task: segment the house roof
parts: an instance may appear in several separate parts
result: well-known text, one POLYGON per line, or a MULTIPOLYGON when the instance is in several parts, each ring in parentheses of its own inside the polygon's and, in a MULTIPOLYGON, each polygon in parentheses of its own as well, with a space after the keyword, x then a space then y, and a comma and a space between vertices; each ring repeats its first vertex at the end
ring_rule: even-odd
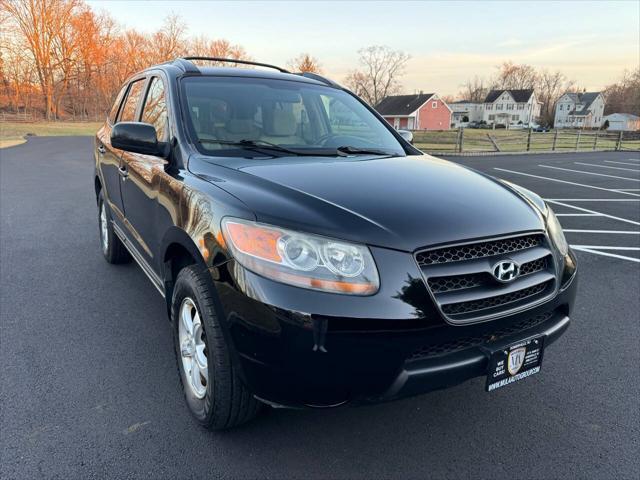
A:
POLYGON ((385 97, 375 108, 381 115, 408 115, 415 111, 433 96, 435 93, 428 93, 426 94, 402 95, 385 97))
POLYGON ((579 112, 574 109, 573 111, 569 112, 569 114, 581 116, 582 115, 587 115, 588 113, 587 111, 593 102, 600 94, 600 92, 586 92, 582 93, 574 93, 568 94, 576 104, 580 104, 584 105, 583 109, 579 112), (584 111, 586 113, 579 113, 584 111))
POLYGON ((484 102, 485 103, 492 103, 498 99, 504 92, 508 92, 512 96, 516 102, 521 103, 528 102, 528 101, 534 93, 533 89, 504 89, 500 90, 491 90, 488 94, 484 102))
POLYGON ((640 120, 640 117, 636 115, 627 113, 614 113, 607 115, 603 118, 605 119, 609 119, 608 118, 613 116, 616 115, 622 116, 629 120, 640 120))

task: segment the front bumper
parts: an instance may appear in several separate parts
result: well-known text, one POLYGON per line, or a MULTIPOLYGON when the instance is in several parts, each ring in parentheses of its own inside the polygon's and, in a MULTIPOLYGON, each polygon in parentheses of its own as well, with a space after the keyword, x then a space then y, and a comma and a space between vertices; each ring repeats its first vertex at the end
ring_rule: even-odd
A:
POLYGON ((487 322, 456 327, 446 322, 434 307, 418 269, 407 255, 387 250, 374 252, 380 269, 386 272, 379 293, 370 297, 353 297, 306 290, 277 283, 246 270, 233 261, 211 271, 222 309, 217 313, 222 320, 235 363, 244 381, 257 398, 275 405, 293 407, 325 407, 351 403, 374 403, 415 395, 455 385, 486 373, 490 352, 534 335, 544 335, 546 348, 569 327, 569 318, 576 294, 577 281, 576 274, 554 298, 543 304, 511 316, 487 322))

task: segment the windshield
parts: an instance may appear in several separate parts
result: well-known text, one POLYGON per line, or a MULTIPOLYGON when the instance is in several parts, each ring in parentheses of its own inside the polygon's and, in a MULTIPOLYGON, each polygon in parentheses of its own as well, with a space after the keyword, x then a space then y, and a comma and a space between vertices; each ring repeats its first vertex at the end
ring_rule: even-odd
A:
POLYGON ((222 77, 206 77, 187 77, 182 82, 183 95, 188 113, 190 131, 200 151, 207 154, 235 156, 256 156, 256 150, 263 155, 277 155, 282 156, 300 154, 337 155, 349 155, 363 153, 405 155, 404 149, 387 128, 358 100, 342 90, 295 81, 254 78, 222 77))

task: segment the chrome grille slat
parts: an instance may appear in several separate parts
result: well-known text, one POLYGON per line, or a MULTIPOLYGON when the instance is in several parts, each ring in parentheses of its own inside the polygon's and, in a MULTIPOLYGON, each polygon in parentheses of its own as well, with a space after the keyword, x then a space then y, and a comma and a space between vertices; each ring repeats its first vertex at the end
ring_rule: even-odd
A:
POLYGON ((465 324, 505 315, 512 311, 535 304, 555 293, 557 278, 553 256, 545 237, 541 232, 499 239, 491 239, 474 243, 441 247, 417 252, 415 256, 423 274, 425 281, 441 312, 450 323, 465 324), (495 263, 507 259, 516 262, 520 267, 519 277, 510 283, 500 283, 493 276, 492 271, 495 263))
POLYGON ((504 285, 498 284, 493 280, 490 279, 480 287, 459 291, 442 292, 438 297, 439 303, 443 306, 448 304, 478 300, 482 300, 493 297, 503 295, 514 293, 521 290, 538 285, 554 279, 554 275, 547 271, 541 271, 522 277, 512 283, 504 285))

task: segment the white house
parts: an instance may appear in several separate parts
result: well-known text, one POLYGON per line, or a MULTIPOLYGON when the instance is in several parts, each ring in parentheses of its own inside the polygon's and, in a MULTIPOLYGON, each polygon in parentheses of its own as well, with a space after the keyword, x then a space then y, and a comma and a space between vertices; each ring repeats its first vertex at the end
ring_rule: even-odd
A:
POLYGON ((484 102, 483 120, 489 124, 516 125, 531 125, 535 123, 540 115, 541 104, 536 97, 533 89, 514 89, 512 90, 491 90, 487 96, 484 102))
POLYGON ((640 130, 640 117, 632 114, 624 113, 614 113, 603 117, 603 122, 609 121, 609 125, 607 130, 612 131, 636 131, 640 130))
POLYGON ((481 103, 471 102, 466 100, 462 100, 448 104, 452 111, 452 124, 456 127, 463 126, 471 122, 480 122, 483 118, 483 104, 481 103))
POLYGON ((556 104, 554 123, 555 128, 600 128, 604 121, 603 116, 605 104, 605 99, 601 92, 568 93, 561 97, 556 104))

